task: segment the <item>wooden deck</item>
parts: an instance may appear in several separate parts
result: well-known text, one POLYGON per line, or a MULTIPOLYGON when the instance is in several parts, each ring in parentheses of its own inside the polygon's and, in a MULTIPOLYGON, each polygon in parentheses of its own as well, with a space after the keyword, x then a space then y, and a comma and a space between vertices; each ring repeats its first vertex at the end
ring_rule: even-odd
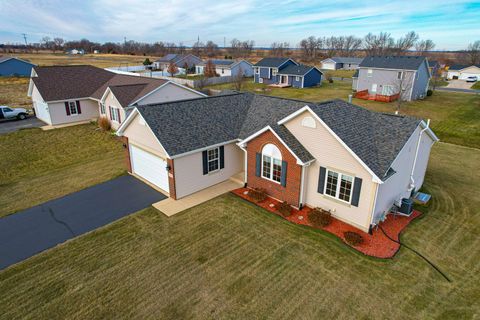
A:
POLYGON ((357 98, 365 100, 370 100, 384 102, 391 102, 397 100, 399 97, 399 93, 392 95, 391 95, 369 94, 368 90, 363 90, 355 93, 354 97, 357 98))

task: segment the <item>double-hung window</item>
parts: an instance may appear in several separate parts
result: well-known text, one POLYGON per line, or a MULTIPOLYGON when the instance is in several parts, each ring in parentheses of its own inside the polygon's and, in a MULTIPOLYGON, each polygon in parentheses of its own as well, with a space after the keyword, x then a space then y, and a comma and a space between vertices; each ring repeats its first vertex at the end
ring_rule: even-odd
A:
POLYGON ((255 69, 255 74, 259 74, 260 72, 260 70, 257 66, 255 69))
POLYGON ((368 69, 367 72, 367 77, 372 77, 373 73, 373 69, 368 69))
POLYGON ((271 144, 268 144, 263 147, 262 152, 262 177, 273 181, 279 183, 281 182, 282 170, 282 157, 279 149, 275 145, 271 144))
POLYGON ((120 117, 119 112, 120 112, 118 108, 114 107, 110 107, 111 116, 111 120, 115 121, 119 123, 120 123, 120 117))
POLYGON ((100 104, 100 110, 101 114, 106 114, 105 104, 102 102, 100 104))
POLYGON ((219 168, 219 148, 215 148, 207 150, 208 170, 208 172, 212 172, 218 170, 219 168))
POLYGON ((75 101, 69 101, 68 104, 69 109, 70 113, 70 115, 77 115, 78 113, 77 106, 75 101))
POLYGON ((354 178, 352 176, 337 172, 329 170, 328 169, 326 177, 324 194, 337 199, 350 203, 352 195, 353 185, 354 178))
POLYGON ((273 68, 272 71, 272 76, 276 76, 278 71, 276 68, 273 68))
POLYGON ((403 72, 401 71, 400 70, 397 74, 397 79, 400 80, 403 78, 403 72))
POLYGON ((295 79, 298 83, 300 80, 300 76, 296 76, 295 79))

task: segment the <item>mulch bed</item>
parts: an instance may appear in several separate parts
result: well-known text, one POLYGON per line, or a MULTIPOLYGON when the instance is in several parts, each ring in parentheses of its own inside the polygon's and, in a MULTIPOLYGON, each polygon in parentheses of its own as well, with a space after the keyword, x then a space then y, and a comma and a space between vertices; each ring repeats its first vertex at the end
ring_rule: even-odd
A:
MULTIPOLYGON (((284 219, 294 223, 309 226, 313 228, 321 229, 330 233, 340 238, 346 244, 366 255, 379 258, 392 258, 400 248, 399 244, 389 239, 380 229, 374 228, 372 234, 366 233, 344 222, 332 217, 332 223, 326 227, 321 228, 313 226, 308 220, 308 214, 311 208, 305 207, 300 210, 292 209, 292 214, 284 219), (361 234, 364 240, 362 244, 356 246, 352 246, 346 243, 343 234, 347 231, 352 231, 361 234)), ((410 217, 390 215, 384 222, 379 224, 392 239, 399 240, 399 236, 403 229, 414 219, 422 214, 418 211, 414 211, 410 217)), ((250 190, 246 188, 240 188, 232 191, 232 193, 269 211, 282 217, 276 210, 280 202, 268 196, 266 200, 259 202, 254 201, 245 193, 250 190)))

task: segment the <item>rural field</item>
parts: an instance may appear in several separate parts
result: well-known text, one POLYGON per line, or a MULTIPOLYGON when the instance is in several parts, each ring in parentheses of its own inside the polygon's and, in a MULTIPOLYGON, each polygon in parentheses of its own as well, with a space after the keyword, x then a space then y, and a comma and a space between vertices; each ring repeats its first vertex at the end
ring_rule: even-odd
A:
MULTIPOLYGON (((402 319, 418 318, 445 319, 477 319, 480 314, 480 237, 480 197, 480 96, 447 92, 436 92, 425 100, 402 104, 401 113, 431 119, 433 129, 442 141, 433 147, 423 191, 433 194, 429 206, 416 208, 425 213, 410 224, 400 238, 404 243, 419 251, 449 277, 449 282, 417 255, 403 246, 393 259, 383 260, 363 256, 326 232, 292 224, 229 193, 169 218, 152 208, 145 209, 95 231, 69 241, 0 272, 0 319, 126 318, 195 319, 305 319, 309 318, 402 319)), ((113 136, 91 124, 47 131, 28 129, 0 136, 0 217, 111 179, 126 172, 122 144, 113 136)), ((351 83, 334 81, 312 89, 279 89, 265 90, 264 86, 247 83, 244 90, 315 102, 337 98, 348 99, 351 83)), ((0 84, 2 103, 14 106, 29 103, 26 97, 26 81, 11 78, 4 80, 9 89, 0 84)), ((380 112, 394 112, 396 105, 354 99, 354 103, 380 112)), ((233 88, 230 84, 214 88, 233 88)))
POLYGON ((420 209, 425 213, 409 226, 401 237, 403 241, 423 254, 440 268, 452 281, 447 281, 424 261, 404 247, 391 261, 364 257, 327 233, 292 224, 229 193, 169 218, 152 208, 146 209, 96 231, 68 242, 0 272, 0 304, 3 310, 0 319, 32 318, 39 319, 78 318, 99 319, 103 318, 220 319, 230 318, 257 319, 353 318, 360 319, 408 319, 412 318, 467 319, 478 317, 480 290, 479 212, 480 175, 478 169, 480 150, 440 143, 434 147, 424 188, 434 196, 430 207, 420 209))

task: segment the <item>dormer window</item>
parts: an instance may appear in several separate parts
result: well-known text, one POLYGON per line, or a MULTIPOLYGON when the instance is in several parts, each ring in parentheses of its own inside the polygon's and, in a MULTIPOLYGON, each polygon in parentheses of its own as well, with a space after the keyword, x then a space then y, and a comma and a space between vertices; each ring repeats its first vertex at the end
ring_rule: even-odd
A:
POLYGON ((302 119, 302 123, 301 123, 303 127, 314 128, 316 128, 316 123, 312 116, 307 116, 302 119))

